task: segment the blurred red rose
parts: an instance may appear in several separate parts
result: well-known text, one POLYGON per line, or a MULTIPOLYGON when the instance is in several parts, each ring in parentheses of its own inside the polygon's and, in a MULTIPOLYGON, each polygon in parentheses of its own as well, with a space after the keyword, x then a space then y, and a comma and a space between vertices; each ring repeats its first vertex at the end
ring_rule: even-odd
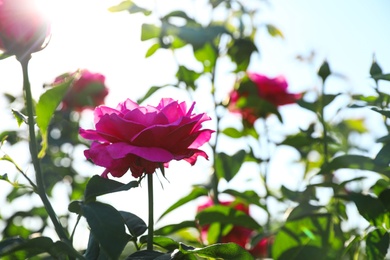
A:
POLYGON ((263 75, 255 73, 247 73, 249 80, 245 81, 239 85, 238 89, 233 90, 230 95, 229 107, 230 111, 240 113, 245 121, 253 125, 258 118, 267 116, 269 113, 265 107, 261 107, 260 100, 263 100, 271 104, 275 107, 278 107, 283 105, 295 103, 301 96, 301 94, 293 94, 287 92, 288 85, 284 77, 280 76, 275 78, 269 78, 263 75), (246 100, 245 105, 239 105, 240 99, 251 99, 250 101, 246 100))
MULTIPOLYGON (((255 257, 268 257, 269 253, 270 239, 267 237, 262 238, 261 240, 252 247, 250 244, 252 238, 254 234, 252 230, 247 228, 238 226, 234 226, 229 232, 229 233, 221 237, 221 242, 224 243, 232 242, 237 244, 246 249, 255 257)), ((249 215, 249 206, 243 203, 238 203, 231 201, 221 201, 220 204, 224 206, 233 206, 237 210, 241 211, 249 215)), ((205 209, 214 205, 213 201, 210 199, 205 203, 199 206, 197 210, 199 212, 205 209)), ((201 227, 201 238, 203 242, 207 242, 207 234, 209 226, 201 227)))
POLYGON ((50 24, 43 14, 39 11, 32 0, 0 0, 0 49, 10 55, 15 55, 19 58, 23 58, 34 52, 41 50, 44 46, 50 33, 50 24))
POLYGON ((62 102, 62 110, 70 110, 81 111, 85 109, 92 109, 100 105, 104 104, 104 100, 108 93, 108 89, 105 85, 105 76, 99 73, 93 73, 85 69, 71 73, 67 73, 57 77, 51 85, 51 86, 55 86, 61 84, 65 82, 70 82, 71 85, 69 89, 62 102))
POLYGON ((195 102, 188 111, 185 102, 180 103, 169 98, 163 98, 157 106, 141 106, 129 99, 118 104, 117 108, 111 108, 104 106, 97 107, 94 112, 96 130, 80 129, 80 135, 85 138, 94 141, 89 149, 85 151, 85 156, 96 164, 106 168, 102 176, 107 177, 109 172, 113 177, 122 177, 129 169, 135 178, 141 177, 145 174, 152 174, 159 167, 168 167, 169 161, 186 159, 192 166, 196 162, 198 155, 208 159, 207 154, 198 148, 209 140, 213 131, 208 129, 201 129, 203 122, 211 119, 205 114, 193 114, 195 102))

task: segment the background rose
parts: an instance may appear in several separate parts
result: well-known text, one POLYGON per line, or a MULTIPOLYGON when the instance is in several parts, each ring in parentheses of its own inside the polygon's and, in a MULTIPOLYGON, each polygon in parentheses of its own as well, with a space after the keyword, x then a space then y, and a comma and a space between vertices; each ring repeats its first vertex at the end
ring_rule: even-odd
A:
POLYGON ((0 50, 4 51, 10 54, 20 56, 26 55, 41 50, 50 32, 50 25, 43 15, 37 9, 32 0, 0 0, 0 50))
POLYGON ((107 177, 108 173, 115 177, 121 177, 130 169, 134 177, 140 177, 144 174, 150 174, 160 167, 168 167, 168 163, 172 160, 185 160, 193 165, 196 161, 198 156, 208 158, 206 153, 198 148, 209 140, 213 131, 208 129, 201 129, 203 122, 211 119, 205 114, 193 114, 195 102, 187 112, 186 102, 180 103, 169 98, 161 99, 157 107, 149 106, 140 106, 129 99, 119 104, 116 109, 103 106, 97 107, 94 112, 96 130, 80 129, 80 135, 87 139, 94 140, 89 150, 85 150, 85 156, 96 164, 107 168, 101 176, 107 177))
MULTIPOLYGON (((221 243, 227 243, 232 242, 237 244, 246 249, 255 257, 269 257, 269 252, 268 248, 270 245, 270 240, 267 236, 263 238, 253 246, 250 245, 252 236, 254 235, 252 230, 248 228, 238 226, 234 226, 229 232, 229 233, 221 237, 221 243)), ((248 205, 239 202, 231 201, 220 201, 220 205, 226 206, 230 206, 237 210, 241 211, 250 216, 248 205)), ((207 242, 207 233, 210 226, 202 226, 201 229, 201 238, 203 242, 207 242)), ((213 201, 210 199, 198 207, 197 210, 199 212, 205 209, 214 205, 213 201)))
POLYGON ((55 86, 61 84, 66 81, 72 81, 68 92, 65 96, 62 102, 62 110, 72 110, 81 111, 85 109, 92 108, 104 104, 104 100, 108 93, 108 89, 105 85, 105 76, 99 73, 93 73, 85 69, 71 73, 67 73, 60 76, 55 79, 53 83, 48 85, 55 86))
POLYGON ((269 105, 270 104, 275 107, 278 107, 283 105, 295 103, 301 96, 301 94, 292 94, 287 91, 288 85, 284 77, 282 75, 275 78, 268 78, 267 76, 255 73, 248 72, 247 74, 248 78, 246 78, 242 81, 237 89, 233 90, 230 94, 229 107, 230 111, 240 113, 245 121, 252 125, 258 118, 267 116, 272 110, 269 105), (242 104, 239 103, 243 100, 242 104))

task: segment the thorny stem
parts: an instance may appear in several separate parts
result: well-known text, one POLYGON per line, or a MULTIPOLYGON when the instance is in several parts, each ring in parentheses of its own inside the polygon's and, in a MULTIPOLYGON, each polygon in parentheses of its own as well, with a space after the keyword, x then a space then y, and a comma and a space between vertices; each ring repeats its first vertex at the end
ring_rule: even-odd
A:
POLYGON ((153 214, 154 216, 153 197, 153 174, 147 174, 148 184, 148 215, 149 213, 148 226, 147 245, 147 250, 153 251, 153 243, 154 223, 154 219, 153 214))
POLYGON ((34 120, 33 103, 30 84, 28 74, 28 64, 31 57, 25 57, 19 60, 22 67, 23 75, 23 82, 24 96, 26 104, 27 113, 28 119, 29 137, 30 139, 29 143, 29 147, 36 176, 36 180, 37 192, 41 199, 48 214, 50 218, 53 223, 55 230, 60 239, 70 244, 68 236, 55 213, 45 191, 45 187, 40 162, 38 158, 38 151, 37 144, 34 127, 34 120))

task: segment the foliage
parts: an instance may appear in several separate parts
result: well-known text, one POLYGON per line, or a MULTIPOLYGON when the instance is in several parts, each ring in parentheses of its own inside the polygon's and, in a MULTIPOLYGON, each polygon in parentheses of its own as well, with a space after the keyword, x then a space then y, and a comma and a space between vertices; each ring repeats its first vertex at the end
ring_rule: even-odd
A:
MULTIPOLYGON (((215 128, 214 138, 210 143, 211 150, 210 161, 212 173, 209 182, 194 186, 190 192, 165 210, 158 220, 189 203, 198 203, 201 198, 211 198, 213 205, 198 212, 193 218, 164 226, 145 235, 151 225, 132 213, 118 210, 111 205, 99 201, 99 197, 120 191, 131 197, 132 189, 140 188, 142 179, 125 183, 87 173, 80 174, 74 164, 74 149, 90 146, 78 134, 81 114, 77 111, 57 109, 69 86, 70 81, 46 90, 35 105, 35 121, 28 118, 27 107, 11 110, 19 125, 36 123, 39 155, 45 194, 51 197, 56 184, 66 185, 69 194, 62 194, 70 201, 67 215, 57 216, 66 236, 57 241, 41 234, 51 229, 50 221, 55 221, 40 191, 41 187, 37 180, 31 179, 18 164, 19 158, 12 158, 5 153, 18 144, 28 141, 23 129, 3 131, 0 135, 2 156, 1 163, 9 163, 15 167, 15 174, 23 175, 28 182, 19 183, 9 178, 12 173, 0 172, 0 179, 13 186, 6 196, 7 204, 14 205, 19 199, 32 200, 38 193, 45 207, 32 205, 9 216, 0 216, 4 228, 1 233, 0 256, 4 259, 40 258, 75 259, 247 259, 266 257, 277 259, 341 259, 384 259, 389 252, 390 236, 390 112, 389 108, 390 96, 379 87, 380 81, 390 81, 389 74, 384 73, 375 59, 368 70, 374 84, 372 96, 351 92, 327 93, 326 87, 335 74, 326 60, 319 66, 317 76, 321 86, 317 91, 306 91, 294 105, 314 116, 315 120, 299 131, 274 138, 269 120, 275 120, 283 128, 283 115, 276 106, 252 94, 240 98, 241 108, 255 108, 262 111, 253 124, 229 110, 229 102, 217 95, 218 65, 227 58, 234 68, 229 73, 234 76, 237 84, 249 88, 254 82, 247 82, 246 74, 255 53, 260 51, 255 39, 258 28, 253 18, 261 12, 257 9, 249 9, 239 0, 222 1, 210 0, 206 3, 210 16, 207 22, 197 20, 195 15, 177 9, 159 16, 150 9, 126 0, 110 9, 111 12, 139 13, 155 19, 156 23, 146 22, 142 25, 141 40, 150 45, 144 57, 151 57, 158 52, 171 52, 175 56, 183 47, 189 47, 194 58, 202 66, 199 71, 178 62, 173 85, 162 81, 160 86, 152 86, 138 101, 143 102, 153 95, 161 94, 168 85, 180 89, 191 97, 200 90, 204 80, 208 80, 215 128), (275 189, 269 186, 270 166, 277 150, 284 147, 294 150, 300 157, 296 163, 303 170, 300 189, 292 189, 285 186, 275 189), (359 110, 382 116, 382 124, 387 132, 375 142, 381 148, 373 154, 371 149, 355 142, 353 137, 371 135, 362 118, 348 117, 345 112, 359 110), (245 166, 254 165, 260 181, 255 188, 223 189, 220 183, 232 183, 236 177, 245 173, 245 166), (85 249, 73 248, 74 232, 81 218, 85 219, 90 229, 88 245, 85 249), (245 249, 235 241, 220 242, 236 235, 236 227, 251 230, 245 249), (251 214, 235 208, 239 203, 260 211, 266 216, 261 223, 251 214), (337 108, 332 120, 323 112, 334 105, 339 98, 350 100, 348 104, 337 108), (222 148, 225 139, 240 141, 244 148, 226 151, 222 148), (358 226, 347 225, 353 217, 364 223, 358 226), (224 125, 224 119, 239 118, 234 125, 224 125), (22 219, 34 220, 39 224, 31 226, 24 225, 22 219), (225 13, 225 19, 217 20, 212 15, 217 12, 225 13), (222 197, 231 197, 231 204, 223 204, 222 197), (283 211, 278 215, 273 214, 275 206, 283 211), (375 183, 367 187, 367 179, 374 179, 375 183), (346 171, 351 177, 340 178, 346 171), (76 217, 76 226, 69 226, 76 217), (192 235, 183 235, 186 230, 192 235), (321 194, 325 189, 328 195, 321 194)), ((274 24, 264 24, 269 36, 284 38, 283 34, 274 24)), ((20 107, 23 98, 6 94, 10 107, 20 107)))

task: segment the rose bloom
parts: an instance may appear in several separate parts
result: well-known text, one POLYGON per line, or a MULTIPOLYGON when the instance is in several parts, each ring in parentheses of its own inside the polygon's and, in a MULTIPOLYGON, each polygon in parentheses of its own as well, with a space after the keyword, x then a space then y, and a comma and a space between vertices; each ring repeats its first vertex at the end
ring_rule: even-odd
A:
POLYGON ((54 87, 58 85, 62 84, 69 81, 71 85, 68 91, 63 100, 61 110, 74 110, 80 112, 86 109, 92 109, 100 105, 104 104, 105 97, 108 95, 108 89, 105 84, 105 76, 99 73, 93 73, 85 69, 70 73, 66 73, 57 77, 54 82, 48 85, 54 87))
MULTIPOLYGON (((243 248, 247 250, 255 257, 261 257, 261 258, 269 256, 269 247, 272 241, 267 237, 262 238, 258 243, 253 246, 249 245, 254 232, 246 227, 234 226, 229 232, 229 233, 221 237, 221 243, 227 243, 232 242, 237 244, 243 248)), ((237 210, 241 211, 250 216, 248 204, 240 203, 233 203, 233 201, 221 201, 220 204, 224 206, 233 206, 237 210)), ((205 209, 214 205, 212 200, 210 199, 203 204, 198 207, 197 211, 199 212, 205 209)), ((205 227, 201 227, 201 238, 203 242, 207 242, 207 238, 208 226, 203 226, 205 227)))
POLYGON ((185 102, 180 103, 169 98, 163 98, 157 106, 141 106, 129 99, 122 102, 115 108, 100 106, 94 110, 94 121, 96 130, 90 130, 80 129, 80 135, 84 138, 94 141, 89 149, 84 152, 86 158, 98 165, 106 168, 101 176, 106 177, 110 174, 115 177, 122 177, 129 169, 135 178, 141 177, 145 174, 153 174, 158 167, 168 167, 169 162, 173 160, 184 160, 194 165, 199 155, 207 159, 207 154, 198 148, 209 140, 213 131, 208 129, 202 129, 202 123, 210 118, 205 114, 193 114, 195 102, 188 110, 185 102))
POLYGON ((0 0, 0 50, 11 55, 15 55, 19 58, 23 58, 34 52, 41 50, 47 42, 47 39, 50 33, 50 24, 44 16, 40 13, 32 0, 0 0))
POLYGON ((264 114, 259 107, 253 107, 249 106, 243 107, 238 107, 237 102, 242 98, 246 98, 251 95, 256 95, 257 97, 270 103, 276 107, 282 106, 283 105, 295 103, 301 96, 301 94, 292 94, 287 91, 288 85, 284 77, 283 76, 279 76, 275 78, 269 78, 261 74, 253 73, 248 72, 247 74, 250 81, 255 84, 250 86, 256 89, 248 89, 248 86, 245 90, 239 88, 234 90, 230 93, 229 110, 233 112, 237 112, 241 114, 244 120, 252 126, 258 118, 267 116, 268 114, 264 114))

